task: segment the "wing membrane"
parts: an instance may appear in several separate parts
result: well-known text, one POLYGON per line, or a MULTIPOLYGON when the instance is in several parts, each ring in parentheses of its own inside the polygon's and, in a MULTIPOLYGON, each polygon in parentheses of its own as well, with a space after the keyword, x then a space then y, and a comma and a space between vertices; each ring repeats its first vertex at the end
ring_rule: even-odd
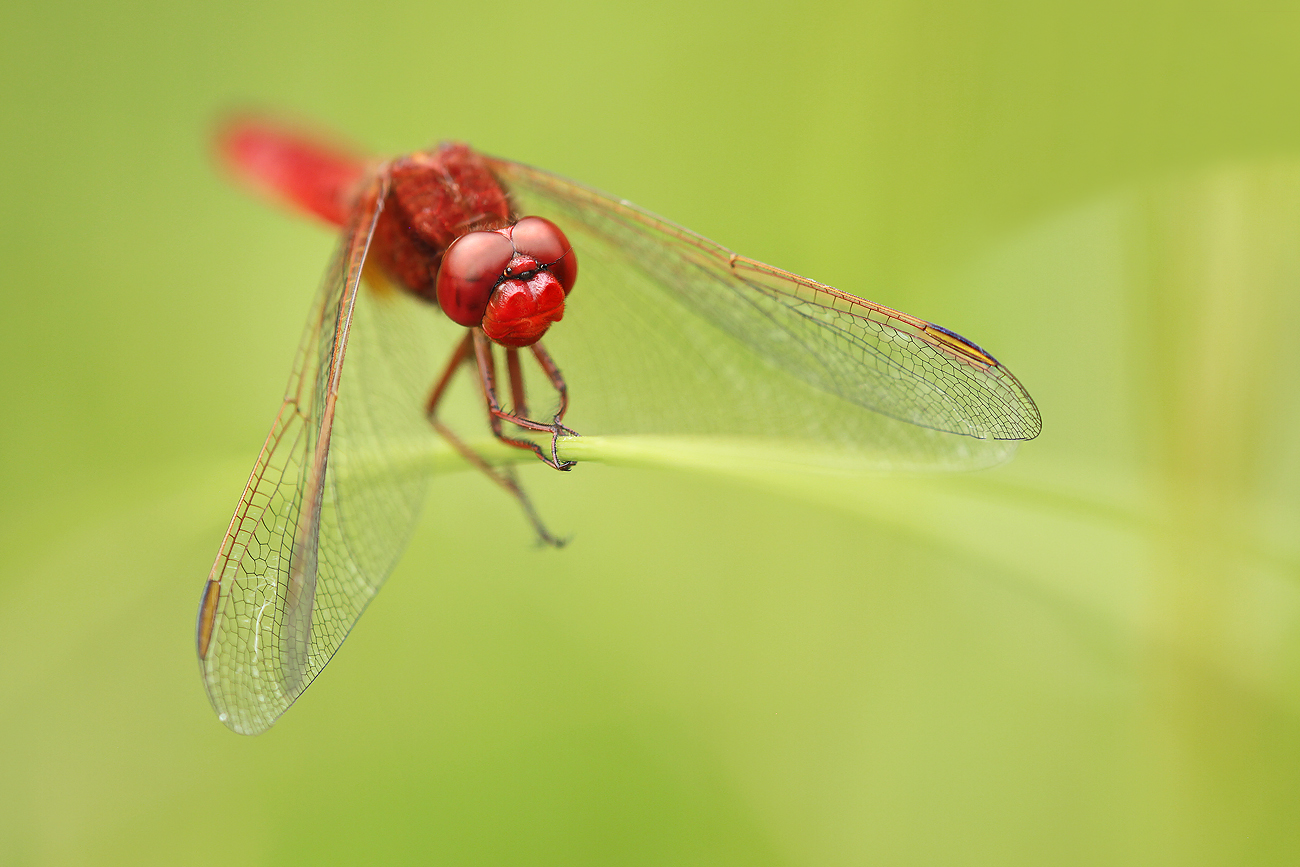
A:
MULTIPOLYGON (((537 169, 494 158, 490 165, 510 191, 519 212, 547 216, 564 228, 575 248, 583 275, 570 305, 574 321, 586 315, 588 295, 601 294, 589 306, 621 309, 622 321, 607 321, 593 328, 569 327, 570 314, 547 341, 566 372, 576 369, 569 355, 585 351, 580 347, 559 348, 564 340, 591 342, 590 330, 619 329, 624 353, 656 354, 644 345, 653 320, 663 320, 661 341, 675 347, 654 357, 652 364, 681 369, 675 356, 691 357, 693 365, 679 380, 715 377, 718 389, 711 400, 687 401, 691 413, 713 419, 685 419, 674 396, 646 394, 633 371, 620 371, 615 346, 606 346, 601 367, 623 382, 606 384, 603 390, 632 389, 647 412, 624 411, 637 433, 696 429, 711 433, 752 433, 827 444, 842 451, 870 449, 882 464, 917 466, 975 466, 1007 457, 1016 441, 1036 437, 1042 425, 1035 404, 1011 372, 974 344, 931 323, 734 253, 698 235, 635 206, 537 169), (900 426, 862 417, 860 409, 905 423, 900 426)), ((573 384, 575 413, 592 399, 573 384)))
POLYGON ((285 711, 328 662, 396 562, 408 540, 427 487, 429 429, 420 410, 433 363, 413 356, 425 350, 414 325, 426 313, 395 293, 375 293, 362 289, 363 266, 386 189, 378 179, 364 195, 344 235, 310 316, 281 407, 243 495, 205 590, 197 624, 200 662, 209 696, 221 720, 236 731, 250 735, 265 730, 285 711), (402 460, 402 448, 410 449, 410 460, 402 460))

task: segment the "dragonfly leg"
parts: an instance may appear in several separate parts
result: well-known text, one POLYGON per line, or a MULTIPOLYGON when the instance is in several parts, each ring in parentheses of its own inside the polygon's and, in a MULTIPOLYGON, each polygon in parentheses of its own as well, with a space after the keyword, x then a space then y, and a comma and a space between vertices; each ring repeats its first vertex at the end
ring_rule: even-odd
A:
MULTIPOLYGON (((558 418, 549 425, 529 419, 519 414, 505 411, 500 404, 496 391, 495 361, 491 343, 481 329, 473 328, 471 332, 482 391, 489 415, 489 421, 494 435, 502 442, 515 447, 534 451, 541 460, 557 470, 570 470, 576 462, 561 460, 558 456, 558 437, 562 435, 572 435, 574 432, 560 424, 558 418), (501 422, 507 422, 525 429, 552 434, 551 456, 547 455, 537 443, 506 436, 501 422)), ((514 382, 515 375, 519 370, 516 356, 516 363, 510 370, 512 381, 512 390, 521 397, 523 389, 522 375, 514 382)), ((568 404, 562 393, 562 408, 568 404)))
POLYGON ((559 407, 553 419, 560 433, 577 436, 576 432, 560 424, 568 408, 568 396, 566 383, 558 367, 547 351, 537 342, 531 348, 539 365, 545 373, 559 397, 559 407))
POLYGON ((563 417, 567 410, 568 404, 567 386, 558 367, 547 351, 537 342, 531 347, 539 365, 545 373, 559 397, 559 406, 553 418, 554 424, 551 447, 552 457, 558 464, 558 437, 562 435, 577 435, 575 431, 561 424, 563 417))
POLYGON ((431 421, 435 419, 437 408, 454 374, 460 365, 468 361, 472 347, 472 342, 468 333, 465 338, 458 344, 447 364, 439 380, 426 403, 426 415, 431 421))
POLYGON ((466 461, 486 475, 513 496, 519 504, 542 542, 560 548, 566 541, 551 534, 541 520, 529 498, 516 479, 512 469, 501 470, 492 466, 481 456, 460 439, 454 432, 437 417, 437 408, 456 370, 463 364, 469 363, 473 349, 472 337, 468 334, 454 351, 443 373, 426 403, 426 414, 431 424, 466 461))
POLYGON ((528 414, 525 387, 517 347, 507 347, 505 351, 508 374, 511 387, 513 413, 526 418, 528 414))

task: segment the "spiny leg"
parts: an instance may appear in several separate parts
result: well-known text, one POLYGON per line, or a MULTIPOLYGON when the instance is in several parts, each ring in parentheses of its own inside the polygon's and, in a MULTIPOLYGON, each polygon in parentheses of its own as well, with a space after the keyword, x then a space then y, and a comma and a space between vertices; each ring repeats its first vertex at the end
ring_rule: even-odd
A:
POLYGON ((459 366, 468 361, 472 347, 472 341, 468 332, 453 352, 440 378, 426 403, 426 415, 431 421, 435 420, 437 408, 454 374, 459 366))
MULTIPOLYGON (((531 347, 541 368, 558 394, 559 406, 553 418, 551 456, 555 466, 562 464, 558 456, 558 437, 562 435, 576 435, 576 433, 560 423, 567 409, 568 401, 566 385, 558 367, 540 344, 536 343, 531 347)), ((506 350, 507 367, 510 380, 514 415, 528 417, 525 387, 518 350, 509 346, 506 350)))
POLYGON ((533 344, 531 348, 539 364, 559 396, 559 407, 555 415, 554 419, 557 424, 561 422, 567 410, 568 403, 567 386, 559 369, 547 351, 546 351, 539 342, 533 344))
POLYGON ((472 338, 468 333, 454 351, 444 371, 426 403, 426 416, 432 425, 467 462, 481 471, 515 498, 542 541, 555 547, 563 547, 564 540, 551 534, 541 520, 527 495, 514 477, 512 468, 502 471, 492 466, 464 442, 437 417, 437 408, 455 372, 461 365, 469 362, 472 351, 472 338))
POLYGON ((561 424, 568 407, 567 386, 559 369, 547 351, 537 342, 532 345, 532 350, 539 365, 545 373, 559 397, 559 405, 554 417, 555 428, 553 432, 551 449, 553 458, 558 464, 558 436, 563 435, 577 436, 576 432, 561 424))
POLYGON ((505 351, 507 364, 507 369, 511 387, 513 413, 526 418, 528 414, 524 381, 517 348, 508 346, 505 351))
MULTIPOLYGON (((489 415, 489 420, 493 433, 500 441, 515 447, 534 451, 542 461, 559 470, 568 470, 575 465, 575 461, 562 461, 558 456, 558 436, 575 434, 559 423, 559 414, 551 424, 544 424, 504 410, 501 406, 496 393, 495 361, 491 343, 481 329, 473 328, 471 332, 481 385, 489 415), (528 430, 550 433, 552 437, 551 454, 549 458, 536 443, 506 436, 501 426, 504 421, 528 430)), ((563 388, 563 380, 559 378, 557 369, 551 361, 554 376, 549 369, 548 375, 554 385, 558 378, 559 388, 563 388)), ((517 383, 512 381, 512 389, 522 395, 523 384, 521 375, 517 383)), ((565 393, 561 391, 561 410, 568 408, 565 393)), ((518 368, 511 369, 512 380, 518 368)), ((543 351, 542 355, 549 361, 549 357, 543 351)))

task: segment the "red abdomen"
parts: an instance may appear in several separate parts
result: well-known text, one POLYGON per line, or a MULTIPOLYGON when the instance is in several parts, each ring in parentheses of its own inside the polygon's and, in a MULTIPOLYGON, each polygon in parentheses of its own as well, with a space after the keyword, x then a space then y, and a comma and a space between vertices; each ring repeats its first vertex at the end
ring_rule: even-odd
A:
POLYGON ((230 120, 217 135, 217 146, 224 163, 240 180, 340 227, 346 224, 356 190, 367 169, 366 161, 341 145, 330 145, 319 135, 248 117, 230 120))

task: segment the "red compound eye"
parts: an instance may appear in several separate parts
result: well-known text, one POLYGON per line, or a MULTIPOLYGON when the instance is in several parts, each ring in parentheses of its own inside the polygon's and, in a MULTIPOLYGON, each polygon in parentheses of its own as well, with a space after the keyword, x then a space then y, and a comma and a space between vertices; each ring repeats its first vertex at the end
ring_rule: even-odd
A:
POLYGON ((515 254, 512 241, 502 233, 479 231, 461 236, 449 246, 443 256, 436 282, 436 292, 439 305, 446 315, 458 324, 468 327, 480 326, 492 292, 515 254))
POLYGON ((554 223, 541 217, 529 216, 518 221, 511 230, 511 239, 518 254, 533 258, 555 276, 567 296, 576 281, 577 267, 576 257, 565 235, 554 223))

